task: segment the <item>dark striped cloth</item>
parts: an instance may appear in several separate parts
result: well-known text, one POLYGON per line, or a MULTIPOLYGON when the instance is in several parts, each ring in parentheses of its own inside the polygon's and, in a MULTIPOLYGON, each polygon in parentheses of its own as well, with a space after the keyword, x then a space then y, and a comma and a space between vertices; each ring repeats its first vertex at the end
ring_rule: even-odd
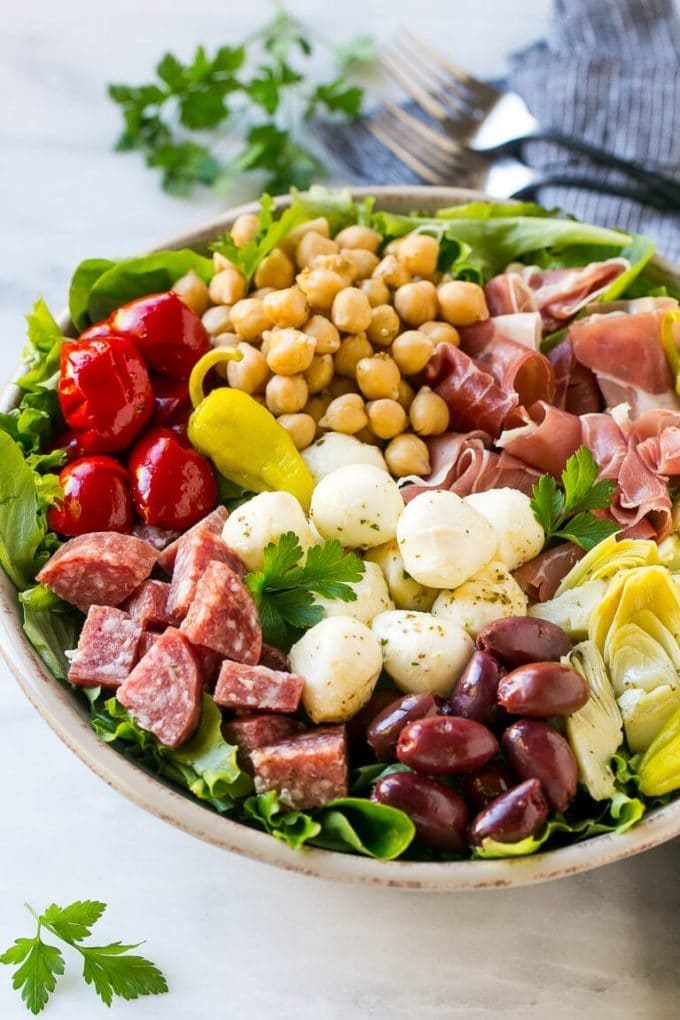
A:
MULTIPOLYGON (((677 178, 680 174, 680 24, 671 0, 554 0, 554 12, 548 38, 511 57, 507 85, 521 94, 541 124, 571 134, 677 178)), ((680 260, 680 218, 627 199, 565 187, 542 188, 537 198, 546 206, 559 206, 585 221, 615 226, 653 236, 661 253, 680 260)), ((377 184, 419 183, 419 179, 375 139, 361 122, 340 130, 337 126, 319 135, 361 182, 377 184)), ((555 145, 529 143, 525 153, 532 166, 545 171, 584 172, 610 182, 621 178, 555 145)))

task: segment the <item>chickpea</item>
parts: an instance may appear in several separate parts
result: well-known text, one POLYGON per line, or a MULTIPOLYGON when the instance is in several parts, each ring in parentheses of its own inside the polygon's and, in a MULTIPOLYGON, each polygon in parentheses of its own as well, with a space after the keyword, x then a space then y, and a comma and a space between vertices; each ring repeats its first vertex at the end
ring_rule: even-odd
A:
POLYGON ((317 256, 324 255, 330 255, 338 253, 338 246, 335 241, 314 231, 308 231, 301 239, 297 246, 295 255, 296 263, 299 269, 309 267, 317 256))
POLYGON ((438 320, 434 320, 429 322, 424 323, 419 327, 420 331, 426 333, 432 340, 435 346, 437 346, 442 343, 447 343, 457 347, 460 345, 460 336, 457 330, 451 324, 438 320))
POLYGON ((346 280, 338 273, 331 269, 320 267, 315 267, 310 269, 306 269, 296 277, 298 287, 305 296, 310 308, 316 311, 329 311, 337 294, 346 287, 346 280))
POLYGON ((334 362, 335 370, 338 375, 353 379, 356 375, 356 368, 359 361, 363 358, 370 357, 373 353, 373 349, 364 332, 349 336, 341 341, 340 347, 334 356, 334 362))
POLYGON ((397 401, 390 399, 379 399, 366 404, 370 430, 378 437, 382 439, 390 439, 403 432, 407 425, 408 420, 405 410, 397 401))
POLYGON ((232 306, 230 317, 231 325, 238 336, 247 341, 252 341, 260 337, 264 331, 268 329, 270 321, 262 300, 250 297, 242 299, 232 306))
POLYGON ((356 439, 360 440, 362 443, 380 447, 381 445, 381 441, 371 430, 368 426, 354 434, 356 439))
POLYGON ((378 257, 372 252, 366 249, 346 249, 341 249, 340 255, 354 265, 356 270, 355 279, 364 279, 369 278, 379 261, 378 257))
POLYGON ((306 320, 308 316, 308 306, 304 293, 298 288, 293 286, 268 294, 263 300, 263 305, 271 323, 282 328, 301 326, 306 320))
POLYGON ((336 375, 329 385, 328 390, 333 399, 348 393, 359 393, 358 387, 354 379, 349 378, 336 375))
MULTIPOLYGON (((438 295, 442 318, 455 326, 467 326, 489 318, 489 313, 483 289, 478 285, 471 282, 459 280, 452 280, 441 285, 438 289, 438 295)), ((435 318, 434 314, 428 318, 435 318)))
POLYGON ((412 429, 421 436, 440 435, 448 429, 450 417, 448 406, 441 396, 435 393, 428 387, 422 387, 412 402, 409 412, 412 429))
POLYGON ((226 366, 228 383, 232 388, 241 390, 250 394, 263 390, 270 374, 264 357, 261 352, 246 342, 239 342, 237 348, 243 355, 242 360, 227 362, 226 366))
POLYGON ((302 375, 292 375, 288 376, 274 375, 266 385, 265 394, 267 408, 275 415, 296 413, 302 410, 307 402, 308 394, 307 385, 302 375))
POLYGON ((357 288, 347 287, 338 293, 334 298, 331 311, 331 317, 333 322, 340 331, 351 333, 359 333, 367 329, 371 322, 371 307, 365 294, 357 288))
POLYGON ((225 269, 236 269, 235 265, 225 256, 219 252, 214 252, 212 258, 214 275, 225 269))
POLYGON ((394 305, 401 318, 410 325, 417 326, 436 317, 438 309, 437 292, 432 282, 423 280, 406 284, 398 288, 394 296, 394 305))
POLYGON ((272 330, 268 330, 263 333, 262 340, 260 345, 260 349, 262 353, 266 358, 271 348, 272 338, 274 331, 272 330))
POLYGON ((418 330, 410 330, 401 334, 395 339, 390 352, 401 372, 405 375, 415 374, 423 370, 434 352, 434 344, 430 337, 418 330))
POLYGON ((354 261, 340 254, 322 254, 316 256, 311 265, 311 268, 318 268, 332 271, 342 277, 345 281, 345 286, 350 286, 357 277, 358 271, 354 261))
POLYGON ((371 307, 376 307, 387 304, 390 299, 390 291, 383 279, 372 276, 370 279, 359 281, 359 287, 367 296, 371 307))
POLYGON ((375 253, 380 245, 382 239, 380 234, 365 226, 355 224, 347 227, 342 230, 337 234, 335 239, 340 248, 357 249, 365 249, 375 253))
POLYGON ((383 250, 383 254, 388 255, 398 255, 401 243, 402 243, 402 238, 395 238, 386 244, 383 250))
POLYGON ((398 251, 398 259, 412 274, 421 277, 430 277, 435 273, 439 254, 439 242, 433 237, 423 234, 410 234, 401 239, 398 251))
POLYGON ((409 409, 415 397, 415 392, 413 388, 406 380, 402 378, 399 385, 399 391, 397 399, 400 404, 408 414, 409 409))
POLYGON ((361 392, 368 400, 377 400, 382 398, 397 399, 399 389, 400 373, 396 364, 389 355, 382 353, 370 357, 361 359, 356 366, 356 378, 361 392))
POLYGON ((395 254, 386 254, 374 270, 372 276, 375 278, 381 279, 387 284, 393 287, 400 287, 411 281, 411 275, 403 264, 399 262, 395 254))
POLYGON ((303 413, 283 414, 278 418, 278 422, 289 434, 298 450, 302 450, 309 446, 314 440, 316 433, 316 421, 309 414, 303 413))
POLYGON ((230 266, 221 270, 214 275, 209 286, 209 295, 214 304, 233 305, 245 296, 246 284, 241 272, 230 266))
POLYGON ((189 270, 186 274, 174 282, 172 289, 181 299, 187 307, 197 315, 202 316, 206 311, 210 303, 210 298, 207 286, 194 270, 189 270))
POLYGON ((241 248, 255 237, 259 229, 259 216, 253 213, 244 213, 237 217, 230 231, 232 239, 237 247, 241 248))
POLYGON ((202 321, 208 333, 213 336, 221 332, 228 330, 230 326, 230 316, 231 306, 220 305, 216 305, 206 310, 202 317, 202 321))
MULTIPOLYGON (((212 344, 214 348, 222 350, 227 349, 237 350, 239 343, 239 339, 234 333, 228 332, 224 332, 212 338, 212 344)), ((230 362, 219 362, 215 367, 215 372, 224 379, 228 380, 228 366, 230 362)))
POLYGON ((295 270, 292 260, 279 248, 274 248, 262 261, 255 272, 254 281, 257 288, 268 287, 279 289, 290 287, 293 283, 295 275, 295 270))
POLYGON ((334 372, 334 366, 332 354, 314 356, 309 366, 304 372, 304 376, 307 383, 310 394, 315 394, 327 388, 333 378, 334 372))
POLYGON ((385 459, 391 474, 398 478, 413 474, 421 477, 426 476, 431 472, 429 453, 428 449, 424 441, 411 433, 402 433, 390 441, 384 452, 385 459))
POLYGON ((303 328, 304 332, 316 339, 316 349, 315 353, 319 355, 329 354, 333 354, 340 348, 340 336, 338 330, 330 320, 320 315, 313 315, 305 324, 303 328))
POLYGON ((314 357, 315 339, 300 331, 292 328, 270 330, 268 337, 268 347, 266 355, 266 361, 270 369, 276 374, 284 376, 290 376, 305 372, 310 366, 314 357))
POLYGON ((357 394, 346 394, 331 401, 324 415, 319 422, 319 427, 342 433, 352 435, 366 427, 368 420, 363 399, 357 394))
POLYGON ((317 424, 324 415, 328 406, 333 398, 330 393, 324 393, 311 396, 305 405, 304 412, 308 415, 312 417, 317 424))
POLYGON ((367 330, 367 334, 370 340, 374 345, 388 348, 400 330, 400 320, 394 308, 388 304, 383 304, 372 308, 371 322, 367 330))
POLYGON ((328 222, 323 216, 318 218, 309 220, 301 224, 293 230, 285 237, 281 240, 281 246, 286 252, 292 256, 301 240, 304 235, 312 231, 326 238, 330 238, 330 231, 328 222))
POLYGON ((250 292, 249 296, 255 298, 263 299, 264 297, 273 292, 277 288, 271 287, 260 287, 250 292))

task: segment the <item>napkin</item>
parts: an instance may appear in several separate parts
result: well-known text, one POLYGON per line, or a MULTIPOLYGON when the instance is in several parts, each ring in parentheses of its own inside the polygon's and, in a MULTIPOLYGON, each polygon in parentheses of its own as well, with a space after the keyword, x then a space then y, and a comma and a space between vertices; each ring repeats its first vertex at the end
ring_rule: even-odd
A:
MULTIPOLYGON (((543 127, 553 127, 675 177, 680 169, 680 21, 670 0, 555 0, 548 37, 511 56, 507 81, 502 84, 520 93, 543 127)), ((658 250, 670 258, 680 258, 680 215, 665 213, 628 199, 563 186, 539 189, 538 198, 543 205, 561 207, 583 220, 647 234, 655 240, 658 250)), ((337 125, 319 132, 330 151, 335 152, 361 183, 373 184, 423 183, 370 134, 364 120, 341 128, 337 125)), ((537 169, 556 172, 585 172, 604 181, 630 180, 555 145, 533 142, 525 147, 526 159, 537 169)))

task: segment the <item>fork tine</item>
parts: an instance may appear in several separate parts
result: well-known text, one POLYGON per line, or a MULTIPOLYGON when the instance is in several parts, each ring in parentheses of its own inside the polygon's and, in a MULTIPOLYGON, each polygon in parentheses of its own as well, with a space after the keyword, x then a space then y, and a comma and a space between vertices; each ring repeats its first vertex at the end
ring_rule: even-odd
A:
POLYGON ((368 126, 372 134, 405 165, 423 180, 434 185, 447 183, 447 178, 440 173, 433 170, 406 149, 391 135, 373 121, 368 126))
MULTIPOLYGON (((403 160, 405 153, 422 168, 435 173, 438 177, 450 180, 452 173, 469 177, 480 173, 480 163, 471 161, 458 147, 446 148, 441 146, 441 135, 426 126, 425 133, 420 129, 424 126, 413 117, 416 127, 412 128, 410 122, 394 116, 389 109, 385 109, 369 125, 369 129, 376 128, 375 135, 403 160), (414 140, 425 144, 417 156, 412 152, 414 140), (431 135, 435 135, 435 143, 431 142, 431 135), (395 146, 399 149, 397 153, 395 146)), ((415 172, 421 173, 420 169, 415 172)))
POLYGON ((476 78, 432 47, 412 30, 401 27, 401 32, 421 54, 426 56, 446 71, 467 88, 483 102, 489 106, 494 104, 502 95, 501 91, 485 82, 476 78))
POLYGON ((399 47, 398 42, 393 48, 393 54, 385 54, 384 66, 399 82, 407 93, 419 101, 419 96, 425 94, 438 103, 442 113, 450 119, 466 119, 478 115, 478 109, 460 89, 457 81, 449 76, 433 72, 431 66, 423 61, 422 56, 407 49, 399 47), (414 95, 417 87, 419 91, 418 96, 414 95))
POLYGON ((388 54, 384 53, 378 58, 385 68, 398 82, 411 97, 433 118, 440 121, 446 121, 450 119, 447 109, 441 102, 411 79, 393 58, 388 54))
POLYGON ((471 171, 479 169, 484 165, 484 161, 469 150, 464 149, 461 145, 452 138, 442 133, 420 119, 414 116, 395 104, 387 103, 386 108, 394 119, 401 122, 411 133, 419 136, 434 149, 438 149, 451 158, 456 158, 460 164, 469 166, 471 171))

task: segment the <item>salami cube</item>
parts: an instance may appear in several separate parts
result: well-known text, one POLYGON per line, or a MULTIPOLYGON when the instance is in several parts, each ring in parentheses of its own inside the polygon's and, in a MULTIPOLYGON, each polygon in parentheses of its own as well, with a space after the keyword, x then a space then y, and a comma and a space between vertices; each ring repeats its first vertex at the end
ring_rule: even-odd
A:
POLYGON ((222 530, 228 516, 228 510, 223 506, 219 506, 183 534, 170 541, 162 551, 158 560, 159 566, 168 574, 172 574, 180 542, 200 532, 221 536, 222 530))
POLYGON ((79 638, 78 646, 72 657, 68 678, 71 683, 84 687, 118 687, 126 678, 138 660, 143 628, 126 613, 115 608, 104 606, 92 606, 89 611, 79 638))
POLYGON ((176 530, 169 530, 148 524, 144 523, 136 523, 133 527, 132 534, 139 538, 144 540, 160 553, 180 538, 182 533, 176 530))
POLYGON ((281 803, 289 808, 303 810, 323 806, 336 798, 346 796, 348 791, 348 770, 346 740, 344 727, 328 727, 304 733, 292 738, 259 748, 253 749, 250 753, 254 774, 255 789, 258 794, 274 789, 281 803))
POLYGON ((219 653, 202 645, 196 644, 189 642, 200 672, 204 686, 212 691, 217 680, 224 657, 219 653))
POLYGON ((162 628, 179 622, 176 616, 168 611, 169 584, 158 580, 146 580, 121 607, 144 628, 153 627, 162 628))
POLYGON ((116 697, 142 728, 150 732, 165 746, 175 748, 186 742, 198 727, 201 711, 202 685, 199 669, 188 643, 176 628, 168 628, 159 638, 118 689, 116 697))
POLYGON ((240 577, 244 567, 240 560, 218 536, 209 532, 187 533, 180 542, 174 568, 168 601, 168 610, 181 619, 185 616, 195 597, 199 581, 210 564, 214 562, 224 563, 240 577))
POLYGON ((272 670, 262 665, 252 666, 233 661, 225 661, 222 666, 214 693, 215 702, 225 708, 237 710, 243 709, 286 713, 295 712, 298 708, 304 685, 304 679, 292 673, 272 670))
POLYGON ((159 639, 162 636, 160 632, 148 631, 143 631, 140 641, 139 648, 139 658, 140 660, 150 651, 153 646, 159 639))
POLYGON ((47 586, 63 599, 86 613, 91 606, 120 606, 150 574, 157 560, 157 552, 146 542, 134 536, 112 532, 93 532, 69 540, 54 553, 37 576, 37 580, 47 586))
MULTIPOLYGON (((225 563, 212 561, 208 566, 197 585, 195 596, 188 613, 181 625, 181 630, 192 643, 202 645, 219 653, 225 658, 254 666, 259 660, 262 644, 262 632, 255 603, 239 576, 225 563)), ((178 554, 178 567, 182 554, 178 554)))
POLYGON ((300 733, 303 729, 302 723, 286 715, 264 714, 243 717, 224 723, 222 727, 222 734, 227 742, 237 746, 239 750, 239 760, 248 771, 252 771, 251 751, 286 739, 300 733))
POLYGON ((289 661, 286 653, 271 645, 263 643, 260 657, 259 664, 274 670, 285 671, 289 671, 289 661))

